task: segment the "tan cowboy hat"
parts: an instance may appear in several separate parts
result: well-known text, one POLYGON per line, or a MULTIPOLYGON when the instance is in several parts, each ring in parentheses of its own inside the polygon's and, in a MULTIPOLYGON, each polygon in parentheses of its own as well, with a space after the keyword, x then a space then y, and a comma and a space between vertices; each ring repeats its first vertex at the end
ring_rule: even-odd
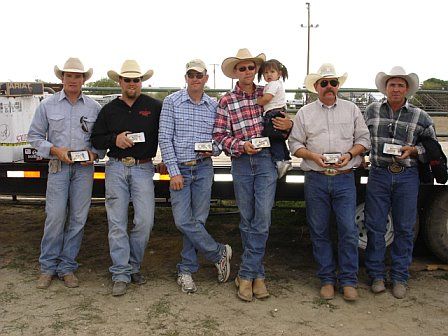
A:
POLYGON ((383 72, 379 72, 376 76, 375 81, 376 86, 380 92, 386 95, 386 84, 389 79, 397 77, 403 79, 407 82, 408 86, 408 91, 406 97, 412 96, 419 88, 419 79, 417 74, 413 73, 406 74, 405 70, 400 66, 396 66, 391 69, 389 75, 383 72))
POLYGON ((236 57, 229 57, 225 59, 222 63, 221 68, 226 77, 237 79, 234 73, 234 69, 236 65, 240 62, 245 61, 253 61, 258 68, 266 59, 265 54, 261 53, 255 57, 251 55, 248 49, 244 48, 238 50, 236 57))
POLYGON ((84 75, 85 81, 86 81, 91 78, 94 69, 90 68, 88 70, 84 70, 84 67, 81 61, 77 58, 69 58, 65 63, 63 69, 61 70, 56 64, 54 67, 54 72, 57 78, 61 79, 62 80, 64 72, 81 73, 85 74, 84 75))
POLYGON ((123 64, 119 73, 113 70, 109 70, 107 73, 108 77, 116 82, 119 82, 119 77, 134 78, 141 77, 142 82, 147 80, 153 76, 153 70, 149 70, 143 74, 139 65, 135 60, 125 60, 123 64))
POLYGON ((307 90, 313 93, 317 93, 317 92, 314 86, 315 83, 322 78, 337 78, 339 82, 339 86, 342 86, 346 80, 348 75, 346 72, 342 75, 337 75, 333 64, 328 63, 324 63, 326 64, 322 64, 317 73, 311 73, 306 76, 304 83, 307 90))

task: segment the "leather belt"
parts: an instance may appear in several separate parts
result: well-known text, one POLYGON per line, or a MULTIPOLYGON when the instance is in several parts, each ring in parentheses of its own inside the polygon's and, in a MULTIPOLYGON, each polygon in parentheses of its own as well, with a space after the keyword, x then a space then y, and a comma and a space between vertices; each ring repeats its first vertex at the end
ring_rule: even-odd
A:
POLYGON ((393 162, 395 163, 389 164, 387 168, 389 172, 393 174, 397 174, 403 172, 405 169, 405 167, 398 164, 399 163, 393 162))
POLYGON ((136 165, 147 163, 152 161, 152 158, 142 159, 136 159, 133 157, 125 157, 123 158, 116 158, 116 160, 122 162, 125 166, 130 167, 136 165))
POLYGON ((201 162, 207 159, 209 159, 209 157, 205 157, 207 158, 202 158, 188 161, 186 162, 182 162, 181 165, 190 166, 195 166, 201 162))
POLYGON ((327 176, 334 176, 338 175, 351 173, 354 170, 350 169, 344 170, 338 170, 333 168, 329 168, 323 171, 315 171, 321 174, 323 174, 327 176))

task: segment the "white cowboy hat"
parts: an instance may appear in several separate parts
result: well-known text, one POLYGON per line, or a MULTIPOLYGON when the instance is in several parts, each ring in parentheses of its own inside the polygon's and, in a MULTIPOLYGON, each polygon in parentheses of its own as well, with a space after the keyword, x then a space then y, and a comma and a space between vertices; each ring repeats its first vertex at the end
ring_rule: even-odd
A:
POLYGON ((61 79, 62 80, 64 71, 65 72, 80 73, 84 74, 85 81, 87 81, 91 77, 93 73, 93 69, 91 67, 87 70, 85 70, 83 65, 81 61, 77 58, 69 58, 65 63, 63 69, 61 70, 56 64, 54 67, 54 72, 57 78, 61 79))
POLYGON ((266 59, 265 54, 261 53, 255 57, 251 55, 248 49, 244 48, 238 50, 236 57, 229 57, 225 59, 222 63, 221 68, 225 76, 230 78, 237 79, 234 73, 234 69, 236 65, 240 62, 245 61, 253 61, 258 68, 266 59))
POLYGON ((419 88, 419 79, 417 74, 413 73, 406 74, 405 70, 400 66, 395 66, 391 69, 389 75, 383 72, 379 72, 376 76, 375 81, 376 86, 380 92, 386 95, 386 84, 389 79, 398 77, 403 79, 407 82, 408 86, 408 91, 406 97, 412 96, 419 88))
POLYGON ((147 80, 153 76, 153 70, 149 70, 143 74, 139 65, 135 60, 125 60, 123 64, 119 73, 113 70, 109 70, 107 73, 108 77, 116 82, 119 82, 119 77, 134 78, 141 77, 142 82, 147 80))
POLYGON ((342 75, 337 75, 333 64, 328 63, 324 63, 326 64, 322 64, 317 73, 311 73, 306 76, 304 83, 307 90, 313 93, 317 93, 317 92, 314 86, 315 83, 322 78, 337 78, 339 82, 339 86, 342 86, 346 80, 348 75, 346 72, 342 75))

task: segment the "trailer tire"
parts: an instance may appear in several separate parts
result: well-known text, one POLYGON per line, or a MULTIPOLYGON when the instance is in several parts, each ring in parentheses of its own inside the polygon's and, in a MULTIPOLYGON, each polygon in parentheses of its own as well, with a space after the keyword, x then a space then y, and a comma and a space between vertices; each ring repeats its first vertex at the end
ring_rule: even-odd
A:
POLYGON ((444 192, 436 195, 428 210, 428 213, 424 227, 424 236, 425 242, 431 252, 444 262, 448 264, 448 192, 444 192))

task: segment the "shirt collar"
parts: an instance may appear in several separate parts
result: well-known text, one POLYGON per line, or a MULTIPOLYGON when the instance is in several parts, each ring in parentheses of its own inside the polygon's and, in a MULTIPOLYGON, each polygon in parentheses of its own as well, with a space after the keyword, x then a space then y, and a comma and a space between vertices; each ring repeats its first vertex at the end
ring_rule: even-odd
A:
MULTIPOLYGON (((62 89, 60 92, 60 93, 59 101, 63 101, 61 100, 65 99, 69 100, 66 95, 64 90, 62 89)), ((82 101, 85 105, 86 101, 86 97, 81 91, 81 93, 77 100, 82 100, 82 101)))
POLYGON ((257 90, 257 86, 253 83, 253 87, 254 89, 253 93, 250 94, 242 90, 240 86, 238 81, 235 85, 234 91, 233 91, 235 94, 247 97, 251 97, 256 94, 257 90))
POLYGON ((193 102, 191 103, 199 105, 204 104, 208 104, 208 100, 205 99, 206 97, 205 93, 203 93, 200 101, 199 102, 199 103, 194 102, 189 95, 187 89, 184 89, 181 96, 181 101, 182 103, 188 101, 193 102))
POLYGON ((319 98, 317 100, 320 107, 324 108, 329 109, 336 107, 338 103, 339 98, 336 98, 336 99, 333 105, 329 106, 325 105, 319 98))
MULTIPOLYGON (((405 109, 407 112, 409 109, 410 104, 408 99, 406 98, 405 97, 405 102, 401 108, 399 109, 405 109)), ((382 105, 385 105, 389 110, 393 110, 392 109, 389 104, 387 98, 385 98, 382 103, 382 105)))

